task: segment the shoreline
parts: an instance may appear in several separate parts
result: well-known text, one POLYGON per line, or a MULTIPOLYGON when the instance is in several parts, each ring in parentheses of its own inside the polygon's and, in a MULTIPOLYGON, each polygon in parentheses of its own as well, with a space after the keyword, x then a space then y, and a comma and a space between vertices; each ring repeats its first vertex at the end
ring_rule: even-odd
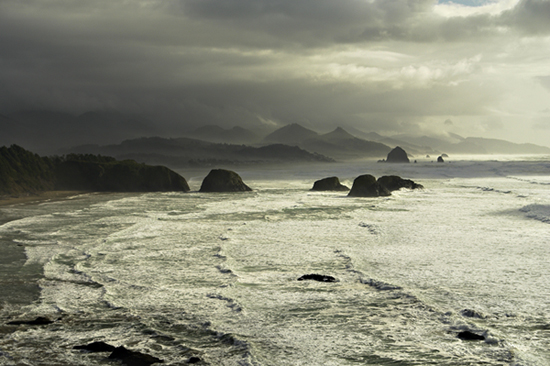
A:
POLYGON ((16 196, 0 196, 0 207, 22 204, 33 204, 48 201, 57 201, 65 199, 73 196, 83 194, 92 193, 88 191, 45 191, 35 194, 31 194, 16 196))

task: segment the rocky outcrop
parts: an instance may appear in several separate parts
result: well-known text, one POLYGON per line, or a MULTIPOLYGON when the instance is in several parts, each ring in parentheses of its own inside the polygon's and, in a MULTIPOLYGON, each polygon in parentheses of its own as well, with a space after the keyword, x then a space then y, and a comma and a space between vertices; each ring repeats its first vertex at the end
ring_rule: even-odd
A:
POLYGON ((341 184, 338 178, 338 177, 333 176, 335 177, 330 177, 315 181, 313 186, 312 191, 350 191, 349 187, 346 186, 341 184))
POLYGON ((45 317, 37 317, 36 319, 32 320, 23 320, 13 321, 6 323, 9 325, 47 325, 52 323, 55 322, 45 317))
POLYGON ((390 192, 393 191, 398 190, 402 188, 415 189, 423 188, 423 186, 414 182, 414 181, 408 179, 404 179, 398 176, 393 175, 389 176, 383 176, 378 178, 377 182, 381 185, 387 188, 390 192))
POLYGON ((368 174, 357 177, 354 181, 353 185, 348 195, 348 196, 353 197, 371 197, 390 196, 391 192, 385 187, 379 184, 374 176, 368 174))
POLYGON ((147 366, 156 363, 161 363, 164 361, 151 355, 129 350, 122 346, 119 347, 115 348, 111 354, 108 358, 122 361, 123 364, 135 366, 147 366))
POLYGON ((237 192, 252 191, 252 189, 246 185, 238 174, 232 171, 223 169, 213 169, 204 179, 200 188, 200 192, 237 192))
POLYGON ((387 154, 386 162, 391 163, 409 163, 410 161, 407 154, 404 149, 400 148, 402 147, 397 146, 387 154))
POLYGON ((41 157, 15 145, 8 148, 0 147, 0 195, 40 194, 41 192, 55 190, 98 191, 127 192, 176 191, 189 192, 189 187, 185 179, 174 171, 162 166, 152 166, 138 163, 132 160, 117 161, 113 158, 104 156, 87 154, 71 154, 60 157, 41 157))
POLYGON ((440 156, 437 158, 437 162, 440 163, 444 163, 444 160, 442 156, 440 156))
POLYGON ((86 345, 74 346, 73 349, 78 349, 93 353, 100 352, 112 352, 114 351, 116 347, 101 341, 97 341, 86 345))
POLYGON ((298 281, 309 280, 313 280, 321 282, 337 282, 337 281, 334 277, 326 275, 314 274, 307 274, 302 276, 297 279, 298 281))
POLYGON ((482 335, 477 334, 470 331, 462 331, 457 334, 457 336, 458 338, 464 340, 470 341, 481 340, 485 340, 485 337, 482 335))
POLYGON ((56 182, 55 186, 56 190, 82 190, 112 192, 129 192, 180 191, 186 192, 190 189, 185 179, 173 171, 163 166, 151 166, 138 163, 132 160, 104 162, 97 162, 82 160, 66 160, 56 164, 55 168, 56 182))

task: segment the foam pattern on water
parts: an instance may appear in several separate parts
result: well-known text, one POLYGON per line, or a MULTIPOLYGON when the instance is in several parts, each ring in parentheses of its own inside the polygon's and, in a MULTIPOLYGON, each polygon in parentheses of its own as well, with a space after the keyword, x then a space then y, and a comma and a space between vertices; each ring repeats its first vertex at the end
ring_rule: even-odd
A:
MULTIPOLYGON (((548 212, 549 187, 541 177, 517 179, 525 165, 513 166, 498 162, 427 165, 419 167, 438 179, 419 179, 426 189, 397 191, 389 198, 347 198, 344 192, 309 192, 311 181, 303 171, 295 181, 249 181, 255 192, 234 194, 173 193, 86 195, 67 201, 30 207, 28 215, 0 226, 2 238, 24 246, 28 257, 24 267, 42 266, 40 299, 23 307, 5 306, 0 314, 5 321, 47 316, 56 322, 46 326, 0 326, 0 364, 52 364, 95 365, 107 356, 73 350, 72 346, 102 341, 153 355, 170 364, 185 364, 192 355, 211 365, 354 365, 358 364, 457 365, 548 365, 550 360, 549 275, 546 260, 549 254, 547 222, 543 218, 548 212), (296 281, 301 275, 314 273, 333 276, 338 282, 296 281), (463 341, 456 337, 462 330, 484 336, 484 341, 463 341), (484 172, 482 177, 471 178, 472 172, 484 172)), ((347 183, 359 168, 340 172, 347 183)), ((8 214, 24 216, 25 209, 16 207, 8 214)))

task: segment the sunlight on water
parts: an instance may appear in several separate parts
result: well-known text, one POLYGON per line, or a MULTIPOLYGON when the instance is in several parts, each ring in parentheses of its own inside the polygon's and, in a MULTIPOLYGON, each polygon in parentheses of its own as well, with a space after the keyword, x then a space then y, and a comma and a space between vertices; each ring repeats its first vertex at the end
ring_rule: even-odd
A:
POLYGON ((171 193, 84 195, 68 201, 0 208, 7 222, 0 226, 1 243, 18 259, 0 275, 0 284, 8 290, 8 278, 17 278, 28 287, 38 284, 41 292, 28 292, 3 304, 0 343, 0 364, 55 364, 92 365, 102 363, 106 355, 75 351, 72 346, 102 341, 159 357, 167 364, 184 364, 193 356, 213 365, 352 365, 356 364, 449 365, 550 365, 550 284, 548 234, 550 218, 550 176, 539 174, 546 161, 475 162, 470 160, 441 165, 426 163, 390 166, 366 162, 347 166, 335 165, 322 171, 302 169, 293 171, 243 172, 243 176, 255 192, 238 194, 171 193), (426 189, 415 191, 402 190, 387 198, 348 198, 344 192, 309 192, 313 180, 335 174, 350 187, 354 176, 366 173, 399 175, 419 181, 426 189), (56 322, 45 326, 17 326, 4 324, 13 319, 32 319, 45 315, 56 322), (312 273, 334 276, 336 282, 297 281, 300 276, 312 273), (483 341, 463 341, 456 336, 466 330, 485 337, 483 341), (24 248, 27 260, 16 256, 24 248))

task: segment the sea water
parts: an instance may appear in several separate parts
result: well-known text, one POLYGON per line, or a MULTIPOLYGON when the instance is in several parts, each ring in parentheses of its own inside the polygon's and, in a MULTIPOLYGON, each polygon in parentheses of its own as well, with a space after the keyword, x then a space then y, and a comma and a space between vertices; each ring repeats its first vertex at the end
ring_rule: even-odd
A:
POLYGON ((239 173, 254 191, 245 193, 198 193, 202 174, 188 175, 192 193, 87 194, 60 201, 0 207, 0 296, 0 365, 86 365, 109 364, 108 353, 86 353, 72 347, 100 341, 159 357, 168 365, 184 365, 193 356, 210 365, 550 365, 550 161, 544 157, 487 160, 471 159, 442 164, 423 161, 416 164, 380 164, 364 162, 258 170, 241 169, 239 173), (382 198, 349 198, 342 192, 310 192, 314 180, 337 174, 348 187, 356 176, 368 173, 376 176, 396 174, 423 184, 424 190, 401 190, 382 198), (12 320, 32 320, 40 315, 55 321, 48 325, 7 325, 12 320), (334 276, 338 282, 297 281, 300 276, 311 273, 334 276), (464 330, 483 336, 484 340, 466 341, 457 337, 464 330))

